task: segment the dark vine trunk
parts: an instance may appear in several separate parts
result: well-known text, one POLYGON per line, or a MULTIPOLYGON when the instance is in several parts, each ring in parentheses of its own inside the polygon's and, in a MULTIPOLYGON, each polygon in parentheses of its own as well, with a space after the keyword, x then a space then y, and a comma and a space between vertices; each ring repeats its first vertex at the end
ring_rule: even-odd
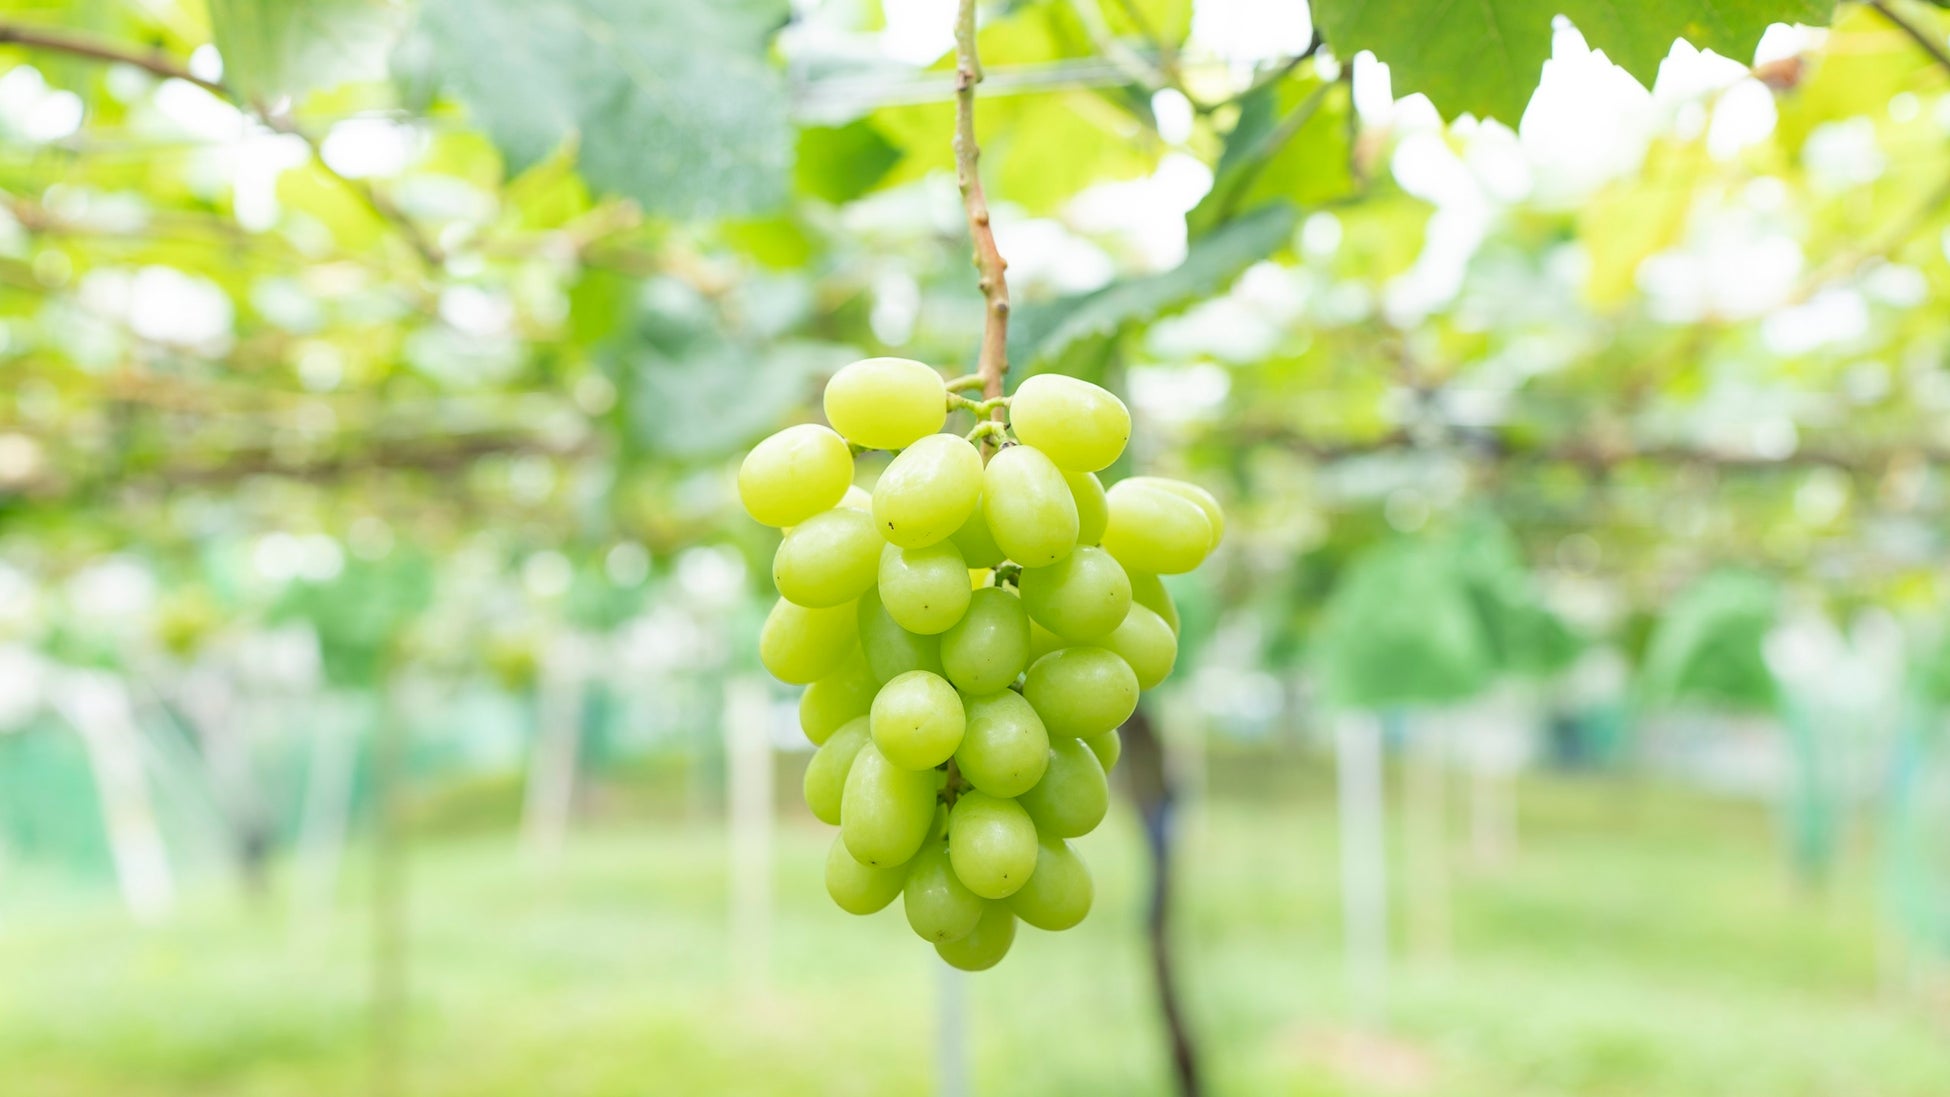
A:
POLYGON ((1119 767, 1140 812, 1153 869, 1147 914, 1147 932, 1156 992, 1168 1042, 1177 1093, 1182 1097, 1200 1097, 1204 1092, 1195 1040, 1180 995, 1173 956, 1170 915, 1173 890, 1172 834, 1175 822, 1173 789, 1166 769, 1163 746, 1147 708, 1141 706, 1122 730, 1123 752, 1119 767))

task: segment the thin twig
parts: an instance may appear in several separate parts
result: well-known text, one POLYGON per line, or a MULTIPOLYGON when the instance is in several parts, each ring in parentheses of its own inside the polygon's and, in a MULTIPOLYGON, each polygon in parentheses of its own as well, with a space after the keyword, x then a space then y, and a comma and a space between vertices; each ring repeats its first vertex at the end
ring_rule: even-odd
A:
MULTIPOLYGON (((974 127, 975 87, 983 80, 976 42, 976 0, 960 0, 955 33, 957 66, 955 82, 957 106, 954 148, 958 185, 966 208, 981 292, 985 302, 985 318, 977 371, 983 379, 984 400, 1000 398, 1007 366, 1006 349, 1010 303, 1005 274, 1007 264, 997 248, 990 221, 990 215, 979 173, 980 150, 974 127)), ((990 414, 995 421, 1002 420, 1003 410, 998 404, 990 414)))
POLYGON ((319 167, 357 197, 383 221, 392 226, 429 267, 438 268, 444 259, 439 248, 395 205, 367 183, 341 174, 324 160, 320 142, 286 118, 274 115, 226 84, 197 75, 186 66, 159 51, 146 51, 116 43, 100 41, 59 31, 0 23, 0 45, 17 45, 110 64, 128 64, 162 78, 186 81, 253 115, 274 131, 303 139, 319 167))
POLYGON ((1931 56, 1946 72, 1950 72, 1950 52, 1943 42, 1933 37, 1921 27, 1904 18, 1890 7, 1886 0, 1868 0, 1868 6, 1907 35, 1931 56))
POLYGON ((1153 25, 1135 0, 1118 0, 1136 31, 1152 45, 1157 54, 1157 68, 1169 85, 1190 96, 1184 92, 1185 84, 1176 49, 1153 25))

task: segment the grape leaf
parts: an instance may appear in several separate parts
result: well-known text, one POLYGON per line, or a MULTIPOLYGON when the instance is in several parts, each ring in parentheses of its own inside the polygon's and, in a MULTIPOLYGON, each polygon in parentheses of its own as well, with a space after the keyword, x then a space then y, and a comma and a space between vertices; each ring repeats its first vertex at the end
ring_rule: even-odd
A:
POLYGON ((225 83, 255 103, 384 73, 381 61, 398 31, 400 8, 383 0, 208 0, 213 41, 223 61, 225 83))
POLYGON ((1186 217, 1192 234, 1201 235, 1234 215, 1276 200, 1286 200, 1306 207, 1344 196, 1354 189, 1348 137, 1351 104, 1344 85, 1324 85, 1318 78, 1278 80, 1247 96, 1241 103, 1238 119, 1227 135, 1210 191, 1186 217))
POLYGON ((901 159, 902 149, 893 143, 868 119, 857 119, 842 126, 805 128, 799 131, 795 169, 795 182, 799 191, 836 204, 850 201, 872 190, 901 159))
POLYGON ((1761 35, 1772 22, 1825 25, 1833 15, 1835 0, 1652 0, 1629 6, 1613 0, 1482 0, 1434 5, 1430 11, 1407 11, 1411 5, 1363 0, 1318 0, 1313 7, 1315 21, 1338 56, 1350 58, 1363 49, 1389 64, 1396 96, 1422 91, 1446 114, 1467 113, 1517 124, 1551 54, 1553 16, 1563 13, 1576 25, 1592 48, 1599 49, 1648 87, 1678 37, 1744 63, 1750 60, 1761 35))
POLYGON ((1193 242, 1181 264, 1165 272, 1115 281, 1095 291, 1018 308, 1011 322, 1009 359, 1012 385, 1084 340, 1112 336, 1129 323, 1154 319, 1220 292, 1248 267, 1274 252, 1291 240, 1297 213, 1290 204, 1276 202, 1229 222, 1193 242))
POLYGON ((512 173, 527 168, 577 134, 579 168, 593 188, 633 198, 648 211, 681 218, 765 212, 785 200, 793 140, 784 81, 765 58, 768 35, 783 19, 785 7, 770 0, 735 0, 706 4, 647 4, 618 0, 427 0, 421 22, 443 85, 465 104, 499 147, 512 173))

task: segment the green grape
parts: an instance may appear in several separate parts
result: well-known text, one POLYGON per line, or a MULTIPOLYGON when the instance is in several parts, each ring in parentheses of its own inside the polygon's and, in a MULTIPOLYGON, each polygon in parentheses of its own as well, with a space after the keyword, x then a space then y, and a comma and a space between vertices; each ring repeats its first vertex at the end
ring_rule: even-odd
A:
POLYGON ((1021 600, 1030 617, 1059 636, 1074 641, 1091 641, 1108 634, 1122 623, 1131 605, 1131 586, 1124 570, 1104 549, 1084 545, 1048 567, 1024 568, 1019 579, 1021 600))
POLYGON ((871 515, 872 509, 872 495, 864 489, 856 485, 849 485, 837 506, 857 511, 871 515))
POLYGON ((1006 900, 1010 910, 1026 924, 1048 931, 1061 931, 1077 926, 1087 915, 1094 899, 1094 886, 1087 867, 1066 841, 1047 835, 1040 835, 1037 861, 1029 881, 1006 900))
POLYGON ((1042 452, 1026 444, 1006 447, 991 458, 984 472, 981 504, 990 532, 1007 557, 1026 567, 1044 567, 1064 557, 1076 546, 1079 523, 1077 507, 1059 470, 1042 452))
POLYGON ((1170 595, 1157 575, 1147 572, 1131 571, 1127 569, 1127 574, 1132 585, 1134 603, 1150 609, 1159 615, 1176 635, 1180 628, 1179 615, 1170 595))
POLYGON ((972 591, 969 571, 955 546, 947 542, 919 548, 902 548, 886 544, 878 562, 878 595, 885 611, 902 628, 919 635, 936 635, 946 631, 962 618, 970 604, 972 591))
POLYGON ((936 773, 929 770, 909 770, 892 765, 870 741, 861 747, 846 778, 841 805, 841 833, 850 854, 864 865, 889 868, 907 862, 920 848, 934 822, 937 799, 936 773))
POLYGON ((1134 673, 1140 690, 1150 690, 1163 682, 1173 668, 1177 654, 1178 640, 1165 620, 1145 605, 1133 605, 1125 619, 1111 634, 1100 641, 1102 646, 1115 653, 1127 663, 1134 673))
POLYGON ((967 522, 978 505, 983 479, 983 465, 977 449, 962 437, 946 434, 930 434, 914 442, 888 465, 873 488, 873 514, 877 532, 890 543, 910 549, 932 545, 950 537, 967 522))
POLYGON ((1079 518, 1078 545, 1099 545, 1108 520, 1108 509, 1105 490, 1095 473, 1064 471, 1063 476, 1077 507, 1079 518))
POLYGON ((868 915, 883 909, 902 893, 907 877, 906 866, 884 868, 862 865, 847 850, 842 837, 836 835, 828 851, 825 869, 825 881, 828 893, 840 908, 855 915, 868 915))
POLYGON ((1049 737, 1033 707, 1019 694, 1006 688, 985 695, 965 697, 966 731, 954 758, 961 775, 979 790, 995 797, 1016 797, 1035 785, 1046 770, 1049 754, 1049 737))
POLYGON ((980 919, 972 931, 955 941, 936 943, 935 948, 940 957, 952 966, 965 971, 982 971, 995 966, 1007 954, 1015 937, 1016 917, 1004 904, 997 901, 984 904, 980 919))
POLYGON ((1061 838, 1079 837, 1092 831, 1107 814, 1109 802, 1108 784, 1104 768, 1095 753, 1078 739, 1053 739, 1047 770, 1043 778, 1018 800, 1040 831, 1061 838))
POLYGON ((937 944, 957 940, 968 935, 980 921, 985 904, 963 884, 951 866, 947 843, 937 839, 927 843, 915 857, 908 871, 903 891, 905 912, 911 928, 924 939, 937 944))
POLYGON ((990 532, 983 509, 978 500, 978 504, 958 529, 949 538, 961 552, 966 563, 972 568, 991 568, 1002 562, 1007 557, 990 532))
POLYGON ((806 608, 780 598, 767 616, 760 633, 759 650, 761 662, 777 679, 790 684, 808 684, 837 670, 857 646, 859 637, 856 607, 850 603, 832 607, 806 608))
POLYGON ((1105 388, 1061 374, 1038 374, 1023 381, 1016 389, 1009 406, 1010 426, 1021 442, 1044 450, 1059 467, 1075 471, 1095 471, 1108 467, 1122 453, 1131 435, 1131 415, 1121 400, 1105 388))
POLYGON ((747 512, 760 523, 781 528, 794 525, 841 502, 853 477, 853 459, 845 441, 831 430, 811 423, 783 429, 758 443, 744 458, 737 476, 738 493, 747 512))
POLYGON ((1026 811, 1015 800, 991 796, 976 790, 964 791, 950 811, 948 848, 954 872, 971 891, 986 899, 1004 899, 1024 885, 1036 867, 1038 856, 1036 827, 1026 811))
POLYGON ((902 628, 887 612, 876 591, 868 591, 859 601, 857 624, 861 649, 876 683, 881 685, 907 671, 926 670, 939 675, 943 672, 939 637, 917 635, 902 628))
POLYGON ((1128 478, 1125 482, 1142 484, 1175 494, 1192 502, 1204 512, 1213 530, 1212 545, 1215 549, 1223 539, 1225 525, 1223 511, 1215 497, 1204 488, 1184 480, 1162 477, 1139 476, 1128 478))
POLYGON ((1140 483, 1121 481, 1107 491, 1109 518, 1102 544, 1128 569, 1167 574, 1185 573, 1197 567, 1215 544, 1212 525, 1201 506, 1177 493, 1140 483))
POLYGON ((1119 731, 1112 731, 1085 738, 1081 740, 1097 757, 1107 774, 1113 770, 1121 756, 1121 737, 1119 731))
POLYGON ((854 601, 874 584, 883 545, 870 516, 841 506, 810 517, 786 533, 775 555, 773 573, 776 587, 786 600, 802 606, 821 608, 854 601))
POLYGON ((1043 656, 1066 646, 1066 641, 1031 619, 1030 624, 1030 642, 1029 661, 1031 665, 1043 656))
POLYGON ((855 652, 849 656, 839 669, 809 685, 800 699, 798 710, 800 726, 815 747, 825 742, 839 727, 856 717, 867 715, 879 684, 873 677, 862 654, 855 652))
POLYGON ((872 737, 881 754, 892 764, 906 770, 930 770, 951 758, 964 737, 965 716, 960 697, 946 679, 927 671, 916 670, 899 675, 882 687, 871 705, 870 724, 872 737))
POLYGON ((946 386, 939 373, 919 362, 900 358, 882 357, 855 361, 836 372, 824 389, 823 404, 828 423, 849 441, 866 449, 898 450, 941 430, 946 420, 946 386))
POLYGON ((1058 650, 1037 660, 1028 670, 1023 693, 1042 719, 1052 740, 1089 736, 1116 729, 1135 711, 1139 690, 1135 673, 1121 657, 1103 647, 1075 646, 1058 650))
POLYGON ((940 656, 947 677, 958 689, 971 694, 986 694, 1009 687, 1028 666, 1030 642, 1029 619, 1019 596, 1003 588, 986 587, 972 592, 966 613, 941 636, 940 656))
POLYGON ((841 824, 844 789, 852 767, 861 749, 870 742, 870 721, 865 717, 857 717, 839 728, 816 750, 805 771, 803 779, 803 794, 806 803, 816 818, 830 825, 841 824))

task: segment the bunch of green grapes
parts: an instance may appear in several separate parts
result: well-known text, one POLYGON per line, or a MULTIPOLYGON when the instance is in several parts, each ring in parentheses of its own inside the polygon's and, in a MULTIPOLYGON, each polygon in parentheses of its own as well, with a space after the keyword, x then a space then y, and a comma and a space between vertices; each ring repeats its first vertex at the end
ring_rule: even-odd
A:
POLYGON ((875 358, 852 363, 833 376, 823 395, 828 427, 794 425, 757 444, 739 469, 738 492, 753 519, 786 530, 773 565, 779 599, 761 629, 760 659, 779 680, 807 686, 799 707, 800 726, 818 749, 805 772, 804 797, 815 816, 840 828, 826 860, 826 888, 841 909, 865 916, 903 898, 907 921, 949 964, 975 971, 997 964, 1012 944, 1018 920, 1047 931, 1075 927, 1093 903, 1092 877, 1069 843, 1097 827, 1108 809, 1107 774, 1119 760, 1119 727, 1133 714, 1140 692, 1163 682, 1176 661, 1178 616, 1158 576, 1195 569, 1223 536, 1223 518, 1214 498, 1194 484, 1137 476, 1104 488, 1097 475, 1123 453, 1132 425, 1126 405, 1102 387, 1061 375, 1031 376, 1008 402, 1009 425, 984 424, 972 436, 1003 443, 987 460, 974 440, 942 432, 950 408, 990 409, 956 394, 936 371, 911 359, 875 358), (895 452, 870 493, 854 485, 854 452, 895 452))

